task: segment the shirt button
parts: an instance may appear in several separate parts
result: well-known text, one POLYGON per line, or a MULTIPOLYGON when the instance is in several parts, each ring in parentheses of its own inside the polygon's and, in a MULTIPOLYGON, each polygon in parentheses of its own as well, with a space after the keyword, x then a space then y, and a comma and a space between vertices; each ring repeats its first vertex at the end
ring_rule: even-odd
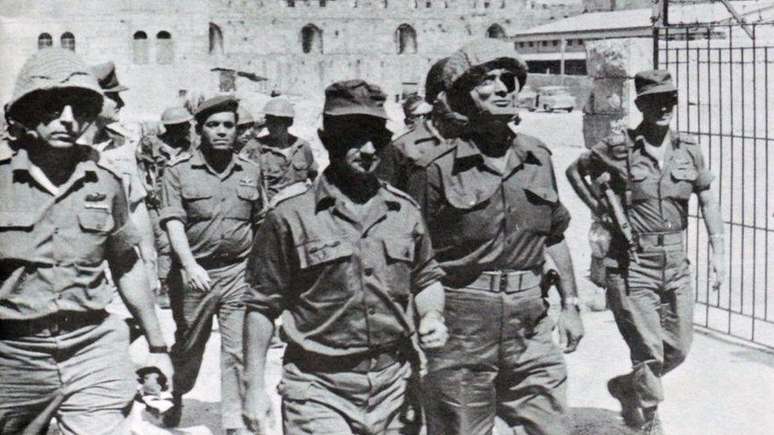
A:
POLYGON ((371 306, 368 310, 368 314, 370 315, 374 315, 376 313, 376 309, 372 307, 371 306))
POLYGON ((373 268, 371 268, 369 267, 364 270, 365 275, 367 276, 371 276, 373 273, 373 268))

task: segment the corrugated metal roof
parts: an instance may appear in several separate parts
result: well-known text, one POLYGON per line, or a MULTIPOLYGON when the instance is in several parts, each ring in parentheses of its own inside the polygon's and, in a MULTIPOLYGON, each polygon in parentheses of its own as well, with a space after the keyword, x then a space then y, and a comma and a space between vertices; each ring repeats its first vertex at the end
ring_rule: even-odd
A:
MULTIPOLYGON (((518 33, 513 36, 549 33, 565 33, 587 31, 613 31, 651 26, 651 8, 587 13, 531 28, 524 32, 518 33)), ((673 24, 682 23, 704 23, 717 22, 728 19, 731 15, 721 2, 688 5, 671 6, 669 10, 669 22, 673 24)), ((748 15, 749 21, 755 22, 755 12, 773 7, 774 2, 770 1, 735 1, 731 3, 741 15, 748 15)))

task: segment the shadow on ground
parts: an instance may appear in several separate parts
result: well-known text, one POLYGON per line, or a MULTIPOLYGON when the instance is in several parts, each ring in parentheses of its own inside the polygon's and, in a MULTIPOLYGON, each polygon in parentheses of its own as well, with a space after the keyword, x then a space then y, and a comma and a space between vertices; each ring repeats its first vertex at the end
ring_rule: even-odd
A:
POLYGON ((619 413, 608 409, 587 407, 577 407, 569 409, 569 418, 572 423, 572 435, 636 435, 637 432, 625 425, 622 420, 619 413))
POLYGON ((186 429, 192 427, 206 427, 210 433, 215 434, 221 433, 221 417, 220 402, 205 402, 194 399, 190 399, 184 398, 183 403, 183 414, 178 430, 172 433, 185 434, 190 433, 186 429))

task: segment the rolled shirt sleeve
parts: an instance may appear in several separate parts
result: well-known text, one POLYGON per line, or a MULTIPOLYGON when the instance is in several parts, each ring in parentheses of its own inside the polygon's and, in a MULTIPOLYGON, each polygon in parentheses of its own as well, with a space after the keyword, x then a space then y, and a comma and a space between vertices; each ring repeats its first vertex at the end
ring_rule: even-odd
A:
POLYGON ((440 281, 445 275, 439 264, 435 259, 430 237, 426 228, 425 224, 419 216, 419 222, 417 225, 417 233, 415 237, 416 244, 415 251, 415 262, 411 272, 412 293, 417 294, 430 285, 437 281, 440 281))
POLYGON ((571 218, 570 211, 566 208, 558 197, 558 188, 552 159, 549 156, 548 163, 550 168, 552 187, 557 193, 557 201, 552 210, 551 215, 551 222, 550 231, 546 241, 546 246, 551 246, 564 240, 564 232, 568 229, 571 218))
POLYGON ((704 158, 700 148, 696 146, 693 153, 695 166, 697 171, 697 177, 694 184, 694 192, 697 193, 709 189, 714 178, 714 176, 706 166, 704 158))
POLYGON ((177 168, 169 167, 166 171, 165 175, 162 180, 161 191, 161 204, 162 208, 160 212, 160 221, 163 228, 165 222, 171 219, 175 219, 187 224, 187 214, 183 206, 181 188, 180 176, 177 168))
POLYGON ((106 257, 109 263, 113 265, 118 263, 127 264, 127 260, 133 258, 136 260, 136 253, 133 248, 139 245, 140 241, 140 234, 129 218, 129 213, 127 201, 123 192, 119 191, 113 198, 112 209, 115 226, 107 241, 106 257))
POLYGON ((284 231, 278 216, 270 211, 257 231, 248 261, 246 278, 249 285, 243 297, 244 302, 247 310, 257 311, 272 319, 278 317, 284 308, 287 290, 289 286, 290 270, 290 251, 292 243, 288 239, 288 234, 284 231))

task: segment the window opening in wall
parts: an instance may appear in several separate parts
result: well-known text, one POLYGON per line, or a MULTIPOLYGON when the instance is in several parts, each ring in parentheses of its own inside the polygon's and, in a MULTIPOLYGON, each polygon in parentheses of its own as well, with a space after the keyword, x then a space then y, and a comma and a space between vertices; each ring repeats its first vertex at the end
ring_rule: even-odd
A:
POLYGON ((532 41, 528 42, 529 47, 534 47, 534 43, 535 42, 532 41))
POLYGON ((319 6, 322 7, 326 7, 327 5, 327 0, 319 0, 319 6))
POLYGON ((490 2, 486 1, 483 3, 483 7, 486 9, 488 9, 490 6, 490 2))
POLYGON ((149 60, 148 51, 148 38, 147 34, 143 31, 136 31, 133 36, 133 62, 136 64, 147 64, 149 60))
POLYGON ((287 0, 287 6, 291 8, 295 7, 295 0, 287 0))
POLYGON ((323 54, 323 37, 322 30, 312 24, 308 24, 302 28, 301 32, 302 46, 303 53, 314 53, 323 54))
POLYGON ((41 49, 54 46, 53 45, 53 40, 51 35, 47 33, 41 33, 38 38, 38 49, 41 49))
POLYGON ((172 37, 170 33, 166 31, 159 31, 156 36, 157 41, 156 54, 156 62, 159 64, 172 64, 174 57, 174 49, 172 37))
POLYGON ((552 46, 558 46, 558 42, 560 41, 554 40, 552 42, 552 46))
POLYGON ((61 35, 60 39, 61 47, 67 49, 74 51, 76 46, 75 39, 74 35, 70 32, 66 32, 61 35))
POLYGON ((397 54, 417 54, 417 39, 416 32, 413 27, 407 24, 401 24, 396 31, 397 54))
POLYGON ((209 23, 209 54, 214 55, 218 55, 223 54, 223 36, 222 31, 219 26, 213 23, 209 23))
POLYGON ((498 39, 506 39, 507 36, 503 27, 498 24, 493 24, 487 29, 486 36, 487 38, 498 39))
POLYGON ((425 4, 426 8, 431 8, 432 4, 432 2, 431 1, 427 1, 425 4))

